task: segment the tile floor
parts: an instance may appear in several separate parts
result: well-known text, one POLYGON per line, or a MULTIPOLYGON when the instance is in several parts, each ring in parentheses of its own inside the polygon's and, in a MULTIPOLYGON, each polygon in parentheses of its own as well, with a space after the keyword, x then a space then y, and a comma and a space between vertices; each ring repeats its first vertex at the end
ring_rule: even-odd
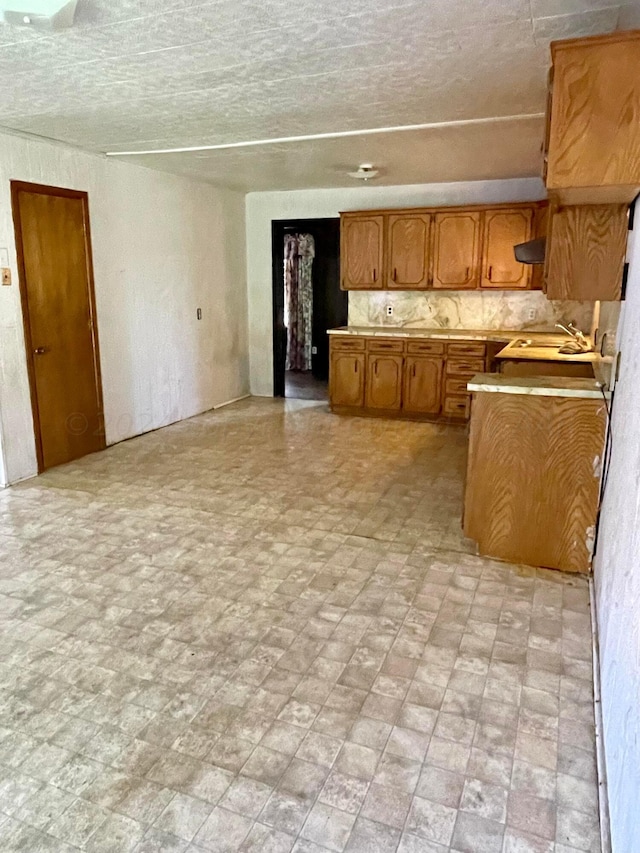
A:
POLYGON ((459 529, 466 435, 463 428, 335 417, 322 405, 254 399, 133 440, 0 493, 0 850, 112 853, 259 851, 266 853, 345 851, 364 853, 567 853, 598 850, 588 589, 583 579, 513 567, 473 556, 459 529))

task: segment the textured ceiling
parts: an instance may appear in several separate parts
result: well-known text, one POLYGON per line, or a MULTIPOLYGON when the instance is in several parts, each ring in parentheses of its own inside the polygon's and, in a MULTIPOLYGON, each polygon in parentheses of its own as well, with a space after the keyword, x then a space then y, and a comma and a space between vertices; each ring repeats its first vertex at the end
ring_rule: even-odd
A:
POLYGON ((48 137, 98 152, 222 144, 302 135, 507 116, 533 116, 511 121, 180 154, 140 156, 128 160, 246 190, 348 185, 347 170, 368 159, 383 168, 381 181, 392 184, 538 174, 549 40, 640 26, 640 0, 624 4, 603 0, 314 0, 166 0, 79 0, 74 29, 50 35, 0 23, 0 126, 48 137))

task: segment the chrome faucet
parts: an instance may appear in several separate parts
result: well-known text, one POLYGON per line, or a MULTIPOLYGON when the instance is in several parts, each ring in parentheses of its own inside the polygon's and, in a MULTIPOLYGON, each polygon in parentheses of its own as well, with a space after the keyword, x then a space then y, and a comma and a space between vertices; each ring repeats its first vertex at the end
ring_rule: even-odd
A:
POLYGON ((557 322, 555 325, 556 328, 560 328, 573 338, 578 343, 583 347, 588 348, 589 344, 587 339, 583 332, 570 321, 564 322, 557 322))

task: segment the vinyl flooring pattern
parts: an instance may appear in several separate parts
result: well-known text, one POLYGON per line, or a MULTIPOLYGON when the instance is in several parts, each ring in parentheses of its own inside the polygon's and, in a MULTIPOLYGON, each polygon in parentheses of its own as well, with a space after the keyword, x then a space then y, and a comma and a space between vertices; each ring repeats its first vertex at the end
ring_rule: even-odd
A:
POLYGON ((0 493, 0 851, 112 853, 249 853, 324 853, 570 853, 599 850, 588 590, 586 580, 477 558, 459 531, 467 434, 463 428, 332 416, 322 404, 250 399, 109 448, 0 493))

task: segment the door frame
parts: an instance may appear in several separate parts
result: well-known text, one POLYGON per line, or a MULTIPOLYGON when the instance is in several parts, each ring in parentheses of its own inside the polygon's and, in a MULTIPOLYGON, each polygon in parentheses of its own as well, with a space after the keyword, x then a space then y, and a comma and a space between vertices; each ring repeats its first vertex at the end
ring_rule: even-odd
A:
POLYGON ((311 231, 315 228, 326 228, 330 222, 335 229, 338 251, 338 264, 340 264, 339 234, 340 220, 337 216, 325 217, 278 219, 271 219, 272 298, 272 339, 273 361, 273 397, 285 397, 285 371, 287 344, 286 339, 282 334, 281 321, 284 311, 284 294, 285 290, 284 279, 284 235, 289 232, 293 233, 311 231))
POLYGON ((29 383, 38 473, 44 471, 44 461, 35 376, 35 367, 31 334, 22 230, 19 197, 21 191, 81 200, 83 213, 84 240, 87 270, 87 295, 90 315, 93 358, 93 370, 101 428, 101 449, 106 448, 106 438, 104 428, 104 411, 98 333, 88 198, 88 192, 16 180, 11 180, 11 189, 12 214, 14 226, 18 272, 18 279, 21 303, 27 368, 29 383))

